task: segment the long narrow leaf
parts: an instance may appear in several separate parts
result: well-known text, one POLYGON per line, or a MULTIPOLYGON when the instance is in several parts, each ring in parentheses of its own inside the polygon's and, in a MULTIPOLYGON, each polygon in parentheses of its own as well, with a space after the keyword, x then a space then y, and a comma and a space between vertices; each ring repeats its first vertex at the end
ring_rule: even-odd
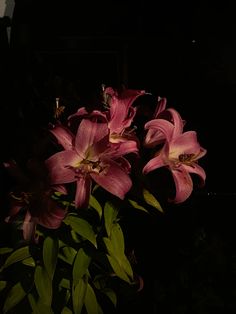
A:
POLYGON ((59 258, 69 264, 72 265, 74 261, 75 255, 76 257, 77 252, 74 248, 67 246, 65 246, 61 248, 60 249, 58 257, 59 258))
POLYGON ((113 225, 114 222, 116 222, 118 211, 116 207, 110 202, 106 202, 105 206, 104 207, 104 215, 105 225, 106 231, 108 235, 108 237, 110 237, 111 229, 113 225))
POLYGON ((5 301, 3 308, 3 313, 6 313, 13 308, 20 302, 23 300, 26 295, 26 293, 22 286, 20 282, 19 282, 13 286, 9 292, 5 301))
POLYGON ((40 265, 38 265, 35 270, 35 274, 34 279, 36 288, 40 298, 44 304, 51 306, 52 296, 52 283, 51 279, 48 274, 45 268, 44 268, 40 265))
POLYGON ((113 224, 113 225, 111 229, 110 238, 112 245, 115 251, 115 253, 118 257, 119 260, 120 256, 122 258, 124 254, 125 246, 123 232, 119 224, 117 223, 113 224))
POLYGON ((164 212, 160 204, 157 200, 152 193, 150 193, 147 189, 143 189, 143 195, 144 199, 146 202, 146 203, 155 208, 162 213, 164 213, 164 212))
POLYGON ((32 257, 28 257, 30 258, 27 258, 23 260, 22 259, 22 264, 27 265, 25 266, 35 267, 35 264, 36 266, 34 259, 32 257))
POLYGON ((34 296, 32 294, 28 294, 28 300, 31 306, 33 312, 31 313, 36 314, 53 314, 53 312, 50 306, 43 303, 41 299, 35 300, 34 296))
POLYGON ((26 247, 22 247, 16 250, 9 256, 8 257, 5 262, 3 266, 3 269, 8 267, 13 264, 21 261, 27 258, 31 257, 31 255, 29 251, 29 246, 24 246, 26 247))
POLYGON ((3 247, 1 248, 0 249, 0 255, 5 254, 7 254, 13 251, 13 248, 3 247))
POLYGON ((45 268, 49 276, 49 277, 53 278, 56 267, 58 254, 59 246, 58 239, 50 237, 48 237, 44 240, 43 247, 43 259, 45 268))
POLYGON ((88 269, 89 265, 91 261, 91 257, 86 254, 83 249, 84 248, 80 248, 75 259, 73 267, 73 285, 76 286, 81 278, 85 275, 88 269))
POLYGON ((129 203, 135 208, 143 211, 147 213, 148 213, 148 210, 143 207, 143 206, 138 204, 136 201, 129 199, 128 198, 129 203))
POLYGON ((109 288, 104 288, 102 291, 110 300, 116 308, 117 302, 117 296, 115 292, 113 292, 115 291, 109 288))
POLYGON ((125 272, 121 267, 118 261, 113 257, 107 254, 107 257, 112 268, 117 276, 123 280, 129 283, 131 283, 130 279, 129 278, 125 272))
POLYGON ((129 277, 133 278, 133 271, 129 261, 125 254, 125 244, 124 239, 123 232, 119 224, 117 223, 115 224, 114 224, 112 229, 111 232, 111 236, 110 236, 112 247, 114 248, 117 259, 118 260, 120 265, 128 275, 129 277))
POLYGON ((72 314, 72 312, 68 307, 64 307, 61 313, 62 314, 72 314))
POLYGON ((0 293, 3 289, 4 290, 7 285, 7 281, 2 281, 1 279, 0 284, 0 293))
POLYGON ((85 294, 86 296, 87 284, 87 279, 84 275, 84 277, 80 279, 75 287, 74 286, 72 292, 73 305, 74 313, 77 314, 81 314, 82 309, 84 304, 85 294))
POLYGON ((102 209, 101 205, 99 203, 95 197, 91 194, 90 196, 89 205, 96 210, 101 220, 103 210, 102 209))
POLYGON ((92 226, 85 220, 81 218, 75 217, 71 215, 68 215, 64 221, 66 224, 70 225, 73 230, 74 231, 78 234, 84 238, 88 240, 96 247, 97 247, 96 239, 96 235, 94 231, 92 226))
POLYGON ((90 284, 88 284, 87 288, 84 302, 87 312, 87 314, 99 314, 99 311, 97 299, 94 291, 90 284))

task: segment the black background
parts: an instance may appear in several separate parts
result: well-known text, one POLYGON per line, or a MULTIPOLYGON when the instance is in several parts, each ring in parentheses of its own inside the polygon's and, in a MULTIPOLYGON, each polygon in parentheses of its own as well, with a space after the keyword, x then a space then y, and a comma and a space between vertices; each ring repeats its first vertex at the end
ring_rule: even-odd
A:
POLYGON ((193 3, 168 1, 161 2, 141 1, 105 1, 101 2, 55 1, 25 1, 17 1, 12 23, 11 52, 13 56, 6 72, 9 76, 9 67, 12 67, 11 78, 6 87, 16 89, 14 103, 24 108, 24 115, 30 115, 30 99, 35 96, 33 89, 38 89, 38 93, 47 94, 55 95, 72 81, 81 98, 86 100, 101 84, 114 85, 124 84, 130 88, 141 88, 168 99, 168 105, 176 108, 187 122, 186 128, 198 131, 199 141, 209 152, 202 162, 207 165, 207 191, 227 194, 235 192, 234 135, 234 117, 236 73, 235 53, 236 49, 236 24, 233 13, 233 7, 228 4, 193 3))

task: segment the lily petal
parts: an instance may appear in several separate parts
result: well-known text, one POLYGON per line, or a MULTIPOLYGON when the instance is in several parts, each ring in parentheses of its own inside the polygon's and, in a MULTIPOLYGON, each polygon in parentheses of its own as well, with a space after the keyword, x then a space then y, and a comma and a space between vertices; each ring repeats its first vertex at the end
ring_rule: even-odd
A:
POLYGON ((128 174, 130 173, 131 169, 131 165, 129 161, 126 158, 122 157, 118 157, 120 158, 116 159, 116 163, 119 164, 122 169, 128 174))
POLYGON ((181 154, 193 154, 197 156, 200 152, 201 151, 201 147, 197 139, 197 135, 195 131, 188 131, 183 133, 172 141, 170 150, 172 155, 174 154, 174 155, 178 156, 181 154))
MULTIPOLYGON (((110 115, 109 128, 112 134, 113 133, 120 133, 126 128, 130 126, 136 113, 136 108, 131 107, 134 101, 140 96, 145 94, 145 91, 139 90, 131 90, 127 89, 121 92, 119 95, 112 90, 112 96, 109 103, 110 107, 110 115)), ((109 91, 107 88, 105 91, 105 94, 107 90, 109 91)))
POLYGON ((32 219, 31 215, 29 211, 26 212, 28 213, 26 213, 22 228, 23 230, 23 237, 26 241, 30 241, 34 236, 36 227, 36 224, 32 219))
POLYGON ((82 107, 78 109, 76 113, 69 115, 68 119, 67 119, 68 121, 69 126, 71 122, 71 119, 87 115, 88 113, 88 112, 85 107, 82 107))
POLYGON ((73 141, 75 137, 71 131, 65 127, 60 125, 58 125, 49 131, 56 137, 56 138, 59 144, 63 146, 63 148, 67 150, 71 150, 73 145, 73 141))
MULTIPOLYGON (((146 129, 154 129, 160 131, 164 135, 168 142, 171 140, 173 133, 174 129, 174 125, 170 122, 166 120, 162 119, 153 119, 146 123, 144 127, 146 129)), ((145 140, 145 143, 149 144, 148 140, 149 139, 145 140)))
POLYGON ((164 142, 165 140, 165 136, 160 130, 154 129, 149 129, 145 137, 144 143, 145 147, 150 148, 154 147, 164 142))
POLYGON ((76 181, 75 173, 71 167, 69 166, 72 166, 79 162, 79 158, 78 156, 74 151, 68 150, 60 152, 59 152, 55 154, 48 158, 45 162, 47 167, 48 167, 50 175, 50 180, 51 184, 61 184, 68 183, 76 181))
POLYGON ((78 121, 79 123, 82 119, 83 118, 96 118, 100 119, 100 120, 105 122, 107 121, 107 117, 106 114, 98 110, 93 110, 93 111, 89 113, 86 109, 85 107, 81 107, 83 108, 79 108, 77 112, 73 114, 68 117, 68 125, 71 126, 73 122, 76 122, 77 120, 77 127, 78 125, 78 121))
POLYGON ((154 114, 154 118, 157 118, 161 112, 165 110, 166 108, 167 103, 167 99, 165 97, 161 98, 163 97, 158 97, 158 101, 154 114))
POLYGON ((178 112, 174 109, 172 108, 168 108, 166 111, 170 113, 171 117, 171 121, 169 122, 172 122, 174 126, 173 137, 175 137, 179 135, 183 132, 183 128, 184 124, 182 118, 178 112))
POLYGON ((104 189, 120 198, 120 199, 124 199, 125 195, 130 189, 132 185, 132 182, 130 178, 125 171, 122 170, 120 165, 115 162, 111 160, 109 160, 108 162, 107 160, 108 168, 104 173, 99 174, 91 173, 91 176, 95 182, 104 188, 104 189))
POLYGON ((161 152, 160 154, 153 158, 144 166, 143 170, 143 174, 146 174, 156 169, 167 165, 163 158, 163 154, 161 152))
POLYGON ((108 135, 108 128, 106 123, 99 123, 91 121, 87 119, 83 119, 80 124, 77 133, 75 141, 75 149, 78 154, 84 159, 87 157, 87 152, 88 150, 93 144, 98 142, 103 138, 108 135))
POLYGON ((59 228, 61 224, 63 219, 65 218, 67 211, 63 208, 62 208, 53 200, 49 198, 46 198, 43 203, 45 209, 44 211, 38 212, 36 217, 33 217, 36 223, 37 223, 47 228, 51 229, 55 229, 59 228))
POLYGON ((180 203, 185 201, 191 195, 193 188, 193 183, 190 175, 186 169, 182 167, 181 167, 176 170, 172 170, 172 173, 175 184, 176 189, 176 193, 175 198, 171 200, 172 202, 176 203, 180 203))
POLYGON ((91 186, 92 182, 90 177, 88 176, 83 176, 85 177, 80 177, 77 181, 76 193, 75 200, 75 206, 78 208, 87 208, 89 201, 91 190, 91 186))
POLYGON ((192 165, 191 166, 187 165, 184 165, 183 163, 182 167, 186 169, 189 173, 191 173, 195 174, 199 176, 201 180, 201 185, 204 185, 205 184, 206 176, 205 170, 200 166, 196 163, 192 163, 192 165))
POLYGON ((132 153, 138 154, 138 148, 137 143, 138 142, 129 140, 130 141, 123 142, 116 144, 112 144, 113 146, 117 146, 118 148, 114 153, 112 156, 116 158, 117 157, 121 157, 119 156, 126 155, 132 153))
POLYGON ((53 190, 54 190, 61 193, 61 194, 66 195, 68 194, 66 187, 64 185, 60 184, 61 185, 55 185, 51 187, 52 189, 53 190))

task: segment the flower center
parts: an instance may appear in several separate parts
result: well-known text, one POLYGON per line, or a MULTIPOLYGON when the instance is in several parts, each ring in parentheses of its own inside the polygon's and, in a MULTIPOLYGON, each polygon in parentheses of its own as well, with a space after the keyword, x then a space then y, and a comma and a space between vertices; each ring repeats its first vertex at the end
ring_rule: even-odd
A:
POLYGON ((178 156, 180 162, 183 163, 187 164, 191 164, 194 156, 196 155, 194 154, 180 154, 179 157, 178 156))
POLYGON ((96 161, 92 161, 88 159, 83 159, 75 168, 75 170, 77 174, 83 174, 81 175, 92 173, 100 174, 107 167, 106 165, 102 165, 100 160, 96 161))

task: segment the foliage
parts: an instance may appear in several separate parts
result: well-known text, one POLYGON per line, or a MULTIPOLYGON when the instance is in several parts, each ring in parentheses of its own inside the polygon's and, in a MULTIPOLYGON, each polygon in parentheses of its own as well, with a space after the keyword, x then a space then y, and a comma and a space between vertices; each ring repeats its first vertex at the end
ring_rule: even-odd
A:
POLYGON ((11 225, 15 237, 8 247, 1 247, 0 290, 4 300, 2 307, 3 313, 21 313, 23 306, 24 312, 43 313, 81 313, 96 314, 114 312, 122 296, 119 291, 130 291, 137 294, 143 289, 143 280, 136 271, 135 252, 126 245, 125 231, 122 227, 122 220, 127 210, 131 208, 156 218, 164 213, 162 202, 158 200, 156 188, 149 179, 148 173, 162 167, 169 170, 174 179, 174 189, 170 190, 169 201, 176 203, 184 202, 191 194, 194 186, 190 174, 197 175, 203 184, 205 180, 205 172, 198 164, 198 160, 207 152, 199 144, 194 131, 183 132, 185 123, 174 108, 166 109, 166 99, 158 98, 157 107, 152 117, 148 117, 143 126, 137 119, 142 99, 148 95, 145 91, 129 90, 117 91, 110 87, 103 89, 103 110, 90 110, 80 107, 77 112, 62 120, 63 110, 57 98, 53 124, 48 125, 47 137, 49 146, 41 150, 47 152, 28 159, 25 165, 21 168, 14 159, 6 161, 4 165, 14 179, 9 191, 8 213, 4 222, 11 225))

